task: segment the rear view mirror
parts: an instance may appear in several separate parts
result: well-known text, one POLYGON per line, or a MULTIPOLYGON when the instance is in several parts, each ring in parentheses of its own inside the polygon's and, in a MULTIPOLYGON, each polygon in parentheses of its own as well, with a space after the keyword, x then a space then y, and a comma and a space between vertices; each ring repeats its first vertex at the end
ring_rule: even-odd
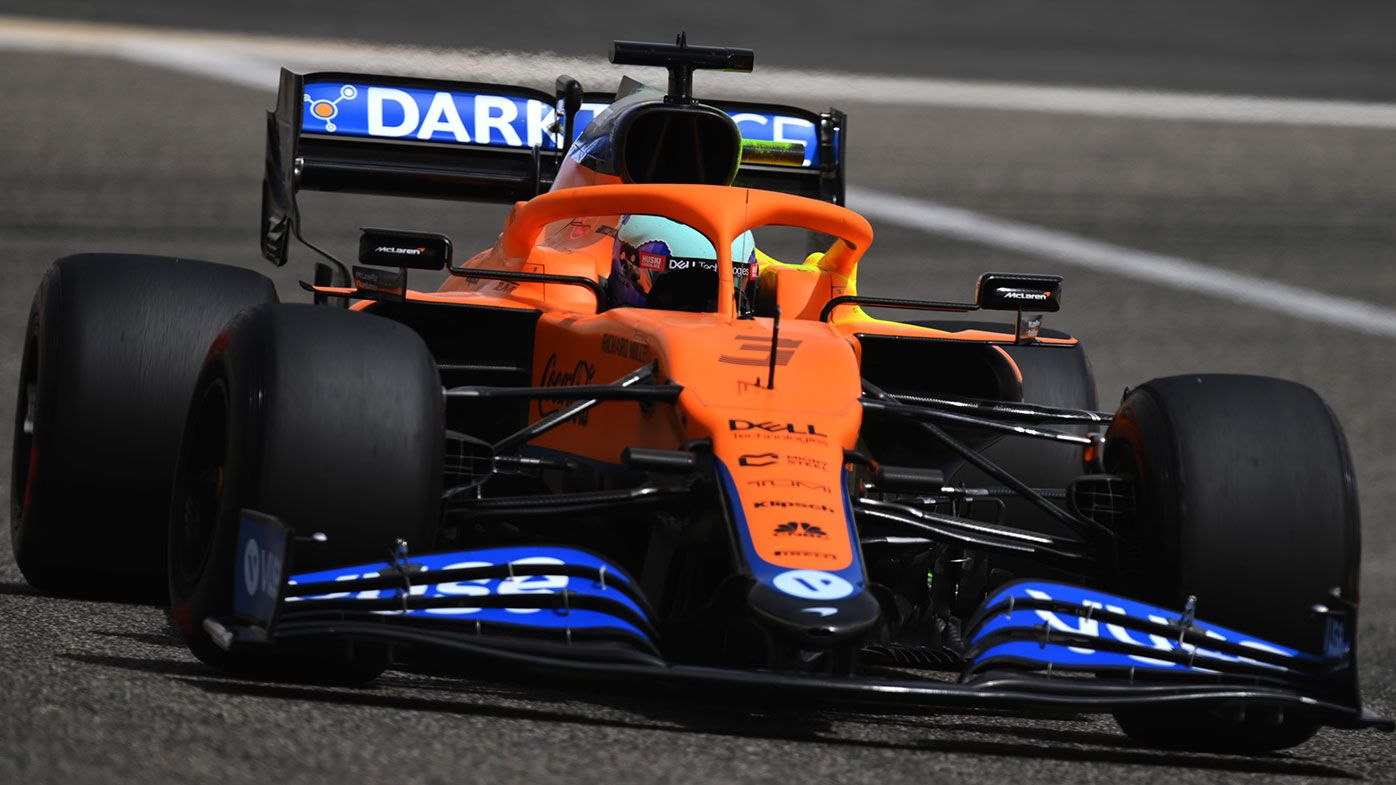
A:
POLYGON ((437 233, 371 228, 363 228, 359 246, 359 261, 364 264, 379 266, 431 270, 443 270, 450 264, 452 257, 452 242, 446 235, 437 233))
POLYGON ((978 279, 976 303, 980 309, 990 310, 1056 312, 1060 309, 1062 276, 999 273, 985 273, 978 279))

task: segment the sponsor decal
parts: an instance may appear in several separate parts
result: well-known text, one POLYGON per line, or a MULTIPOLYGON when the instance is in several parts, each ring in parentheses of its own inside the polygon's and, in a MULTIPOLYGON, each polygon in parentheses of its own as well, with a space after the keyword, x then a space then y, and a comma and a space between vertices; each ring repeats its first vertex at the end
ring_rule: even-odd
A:
POLYGON ((825 504, 805 502, 777 500, 771 500, 769 501, 759 501, 752 504, 753 509, 791 509, 795 508, 815 510, 820 512, 835 513, 835 509, 825 504))
MULTIPOLYGON (((481 597, 493 595, 555 594, 569 588, 570 578, 565 575, 533 575, 504 578, 485 578, 472 580, 440 583, 425 583, 429 576, 421 574, 416 578, 422 583, 412 585, 408 593, 412 597, 481 597)), ((287 602, 345 598, 362 599, 377 599, 397 596, 397 589, 377 589, 360 591, 288 598, 287 602)), ((537 556, 511 560, 510 565, 566 565, 561 559, 545 556, 537 556)), ((426 613, 433 615, 460 615, 481 613, 481 608, 459 607, 421 609, 426 613)), ((448 570, 493 567, 495 562, 480 560, 467 560, 443 565, 437 569, 448 570)), ((347 581, 380 576, 376 569, 360 573, 343 573, 335 576, 334 581, 347 581)), ((535 614, 544 610, 539 608, 506 608, 498 610, 513 614, 535 614)), ((396 611, 378 611, 382 613, 396 613, 396 611)))
POLYGON ((738 125, 743 140, 756 140, 786 144, 795 143, 803 146, 804 154, 802 165, 807 167, 816 165, 818 158, 818 133, 813 122, 800 118, 746 111, 728 113, 738 125))
POLYGON ((828 471, 828 462, 820 459, 796 455, 787 455, 786 460, 789 464, 806 468, 814 469, 823 472, 828 471))
MULTIPOLYGON (((771 341, 767 336, 737 335, 736 340, 741 342, 733 354, 721 354, 718 362, 736 365, 767 367, 770 363, 771 341)), ((802 341, 795 339, 778 339, 776 351, 776 366, 785 366, 790 362, 802 341)))
POLYGON ((666 270, 668 259, 665 255, 648 252, 639 252, 639 268, 652 271, 662 271, 666 270))
POLYGON ((397 270, 383 270, 358 266, 352 267, 352 275, 355 288, 360 290, 377 292, 399 296, 405 296, 405 275, 401 268, 397 270))
POLYGON ((827 534, 821 527, 805 522, 790 521, 776 526, 774 530, 774 535, 818 538, 826 538, 827 534))
POLYGON ((374 249, 374 253, 384 253, 413 256, 419 256, 427 252, 427 247, 421 247, 411 248, 382 245, 374 249))
MULTIPOLYGON (((741 454, 738 460, 739 465, 753 467, 767 467, 782 462, 780 454, 773 452, 741 454)), ((823 472, 828 471, 829 463, 824 460, 800 455, 786 454, 783 462, 791 466, 823 472)), ((827 490, 827 486, 821 484, 791 480, 790 483, 801 482, 808 484, 798 485, 791 484, 785 487, 805 487, 813 489, 817 486, 821 489, 827 490)), ((757 486, 762 481, 754 480, 748 483, 757 486)), ((777 484, 773 484, 769 487, 782 487, 777 484)))
MULTIPOLYGON (((583 630, 621 631, 644 637, 648 634, 623 617, 604 610, 586 610, 564 600, 562 594, 604 598, 624 606, 642 619, 646 614, 621 587, 634 584, 621 570, 597 556, 569 548, 549 546, 525 546, 417 555, 410 558, 415 568, 407 597, 456 601, 448 605, 465 607, 412 608, 404 611, 399 607, 371 609, 374 614, 462 621, 468 625, 463 630, 477 629, 476 623, 546 631, 562 635, 583 630), (479 607, 483 599, 540 596, 534 603, 543 607, 479 607), (438 577, 442 570, 492 568, 497 575, 467 580, 451 580, 438 577), (605 580, 557 574, 564 565, 605 569, 605 580), (520 575, 524 571, 545 573, 541 575, 520 575), (505 566, 530 569, 499 569, 505 566)), ((287 584, 332 583, 376 577, 390 565, 379 562, 293 575, 287 584)), ((317 600, 391 600, 403 597, 403 589, 395 587, 347 591, 288 598, 285 602, 311 608, 317 600)))
POLYGON ((774 587, 784 593, 804 599, 819 600, 841 599, 854 593, 854 587, 850 582, 835 574, 818 570, 803 569, 786 571, 776 576, 771 582, 774 587))
POLYGON ((818 432, 813 424, 802 424, 774 421, 755 421, 740 419, 729 419, 729 430, 735 432, 760 431, 770 433, 785 433, 823 437, 827 435, 818 432))
POLYGON ((303 99, 306 104, 307 125, 311 117, 323 124, 323 128, 326 132, 333 133, 338 130, 334 120, 339 114, 339 102, 346 100, 352 100, 358 97, 358 88, 353 85, 340 85, 338 94, 331 98, 314 98, 308 93, 304 94, 303 99))
POLYGON ((559 138, 550 130, 556 113, 547 102, 516 96, 397 87, 330 83, 312 83, 305 86, 302 130, 341 135, 412 139, 424 141, 467 143, 493 146, 558 148, 559 138))
POLYGON ((749 480, 746 484, 756 487, 775 487, 805 489, 827 493, 831 491, 827 484, 813 481, 797 479, 779 479, 767 479, 749 480))
MULTIPOLYGON (((326 82, 305 84, 302 130, 307 132, 514 147, 538 147, 551 151, 571 144, 552 129, 558 125, 556 108, 550 102, 512 95, 326 82)), ((727 111, 737 125, 743 139, 803 147, 803 167, 819 165, 818 128, 809 119, 747 109, 727 111)), ((579 135, 609 104, 602 102, 584 102, 575 118, 574 135, 579 135)))
MULTIPOLYGON (((818 573, 830 572, 845 581, 862 586, 863 574, 855 528, 852 519, 845 519, 839 498, 830 496, 828 506, 819 505, 820 497, 813 498, 814 508, 769 504, 769 494, 739 489, 741 481, 770 472, 775 477, 786 476, 786 471, 749 469, 745 475, 735 479, 724 460, 716 463, 726 496, 732 503, 732 512, 737 524, 737 537, 757 580, 768 584, 778 575, 793 571, 812 570, 818 573), (754 508, 752 494, 766 503, 758 502, 760 509, 754 508), (818 532, 809 531, 817 525, 818 532)), ((836 493, 842 489, 831 481, 830 485, 836 493)))
POLYGON ((779 549, 772 552, 776 557, 785 558, 809 558, 830 561, 837 561, 839 557, 833 554, 824 552, 807 550, 789 550, 779 549))
POLYGON ((286 529, 273 518, 242 510, 238 526, 238 545, 234 570, 233 604, 235 615, 241 619, 269 627, 275 614, 282 584, 285 565, 285 555, 289 537, 286 529))
MULTIPOLYGON (((685 270, 704 270, 715 273, 717 269, 716 261, 709 259, 678 257, 669 257, 667 267, 661 268, 668 271, 685 270)), ((642 258, 642 267, 644 267, 642 258)))
POLYGON ((245 593, 251 596, 262 595, 274 599, 279 588, 278 581, 281 571, 281 556, 271 551, 260 550, 255 539, 247 539, 243 554, 243 580, 245 593))
MULTIPOLYGON (((597 556, 567 548, 543 546, 527 546, 415 555, 410 562, 418 568, 406 593, 410 598, 455 599, 461 607, 373 609, 376 614, 460 620, 469 623, 498 624, 563 633, 580 630, 619 630, 645 636, 634 624, 606 611, 569 607, 558 594, 607 598, 643 617, 645 612, 619 587, 633 583, 622 571, 597 556), (435 577, 445 570, 532 566, 543 575, 518 575, 522 570, 509 570, 507 575, 466 580, 442 580, 435 577), (507 597, 513 595, 538 595, 555 598, 540 608, 518 607, 471 607, 472 598, 507 597), (567 565, 605 569, 605 581, 553 573, 553 569, 567 565)), ((332 583, 376 577, 389 565, 377 562, 291 576, 290 585, 328 582, 332 583)), ((338 592, 289 598, 285 602, 312 606, 318 600, 379 600, 402 598, 402 590, 397 587, 338 592)))
MULTIPOLYGON (((578 360, 574 365, 566 366, 560 363, 556 354, 551 354, 546 361, 539 382, 540 387, 554 387, 592 384, 596 373, 595 365, 584 360, 578 360)), ((537 403, 539 416, 549 415, 574 402, 554 399, 540 399, 537 403)), ((588 425, 588 412, 583 411, 567 421, 582 426, 588 425)))
POLYGON ((1346 631, 1345 621, 1341 618, 1330 615, 1325 618, 1324 645, 1323 650, 1324 658, 1328 660, 1347 660, 1351 655, 1351 648, 1346 631))
MULTIPOLYGON (((1064 664, 1078 661, 1084 664, 1107 657, 1124 663, 1184 670, 1189 667, 1145 654, 1149 650, 1160 653, 1185 653, 1201 658, 1268 667, 1278 667, 1250 657, 1229 654, 1198 646, 1175 635, 1165 636, 1131 629, 1091 615, 1040 609, 1020 609, 993 614, 973 635, 972 643, 1004 630, 1042 629, 1090 639, 1106 639, 1133 646, 1141 650, 1140 654, 1114 654, 1074 645, 1066 649, 1065 656, 1051 659, 1064 664)), ((1059 584, 1037 583, 1012 587, 990 601, 1001 603, 1003 597, 1012 595, 1034 600, 1079 603, 1081 608, 1147 620, 1161 625, 1176 626, 1181 618, 1176 612, 1086 589, 1059 584)), ((1198 621, 1192 627, 1208 639, 1231 642, 1247 648, 1287 657, 1304 657, 1297 651, 1198 621)), ((1033 647, 1040 648, 1040 644, 1034 641, 1033 647)))
POLYGON ((601 340, 601 352, 644 363, 651 360, 651 352, 649 344, 641 339, 628 338, 607 333, 603 333, 601 340))
POLYGON ((1043 301, 1050 299, 1051 292, 1039 292, 1022 290, 999 289, 996 294, 1003 299, 1018 300, 1043 301))

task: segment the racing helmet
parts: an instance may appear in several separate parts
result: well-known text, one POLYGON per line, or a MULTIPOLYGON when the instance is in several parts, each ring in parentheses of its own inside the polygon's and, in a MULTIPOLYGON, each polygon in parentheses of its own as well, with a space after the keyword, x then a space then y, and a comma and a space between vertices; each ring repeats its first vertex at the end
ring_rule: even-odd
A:
MULTIPOLYGON (((613 243, 611 275, 608 281, 610 305, 699 312, 717 311, 717 253, 708 238, 690 226, 668 218, 650 215, 623 215, 618 222, 613 243)), ((756 279, 757 267, 754 238, 748 230, 733 241, 734 288, 746 296, 756 279)))

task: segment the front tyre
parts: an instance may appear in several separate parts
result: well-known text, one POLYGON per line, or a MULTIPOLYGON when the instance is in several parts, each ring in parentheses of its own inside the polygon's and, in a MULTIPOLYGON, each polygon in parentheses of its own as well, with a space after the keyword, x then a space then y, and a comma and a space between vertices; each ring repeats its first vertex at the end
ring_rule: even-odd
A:
POLYGON ((304 305, 260 307, 233 320, 213 342, 191 400, 169 514, 169 584, 173 623, 198 658, 217 667, 321 681, 354 682, 373 678, 388 665, 386 648, 359 643, 279 649, 276 658, 217 648, 203 628, 204 619, 231 616, 235 551, 240 509, 247 508, 274 516, 303 536, 319 531, 329 538, 323 543, 298 542, 291 571, 301 572, 383 559, 396 539, 405 539, 415 551, 433 547, 439 519, 444 431, 442 390, 435 364, 422 339, 402 325, 370 315, 304 305))
MULTIPOLYGON (((1136 524, 1123 532, 1126 578, 1134 594, 1169 607, 1181 608, 1188 595, 1196 595, 1200 618, 1312 653, 1322 651, 1323 624, 1309 609, 1336 588, 1349 601, 1357 602, 1360 531, 1356 487, 1345 437, 1331 409, 1308 387, 1277 379, 1235 375, 1190 375, 1154 380, 1134 389, 1125 398, 1107 435, 1105 458, 1108 470, 1131 479, 1136 492, 1136 524)), ((1131 737, 1163 747, 1262 751, 1296 746, 1314 735, 1316 724, 1269 708, 1224 717, 1202 710, 1120 712, 1116 718, 1131 737)))

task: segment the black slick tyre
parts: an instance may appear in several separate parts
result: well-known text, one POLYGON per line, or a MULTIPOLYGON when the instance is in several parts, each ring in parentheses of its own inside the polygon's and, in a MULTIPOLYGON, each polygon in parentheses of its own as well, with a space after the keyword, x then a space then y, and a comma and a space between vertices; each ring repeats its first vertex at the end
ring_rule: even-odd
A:
POLYGON ((438 371, 425 343, 409 328, 373 315, 306 305, 281 305, 256 308, 234 319, 214 341, 192 396, 169 515, 169 582, 172 621, 195 655, 215 667, 313 681, 356 682, 373 678, 388 665, 386 648, 364 644, 279 648, 275 657, 217 648, 204 630, 203 620, 231 616, 238 515, 243 507, 274 516, 303 536, 319 531, 329 538, 323 543, 298 542, 291 573, 383 559, 399 537, 418 552, 432 548, 439 520, 445 411, 438 371))
POLYGON ((115 599, 162 599, 167 509, 185 409, 208 344, 225 322, 244 309, 277 300, 270 280, 252 271, 199 261, 141 255, 85 254, 58 259, 44 277, 31 306, 22 358, 13 445, 11 484, 11 528, 13 555, 26 580, 41 591, 115 599))
MULTIPOLYGON (((1095 411, 1098 405, 1094 376, 1083 346, 1028 345, 1004 347, 1022 374, 1023 402, 1040 405, 1095 411)), ((981 454, 1030 486, 1037 488, 1063 488, 1084 472, 1083 452, 1080 446, 1018 436, 1003 436, 984 446, 981 454)), ((1051 534, 1068 536, 1074 534, 1030 502, 1015 495, 1004 499, 1003 520, 1010 525, 1051 534)), ((971 466, 966 465, 950 479, 955 483, 976 487, 1003 484, 971 466)), ((1048 422, 1043 427, 1084 436, 1091 429, 1084 425, 1061 425, 1048 422)), ((1031 570, 1028 564, 1015 564, 1019 572, 1031 570)))
MULTIPOLYGON (((1179 609, 1190 594, 1198 597, 1198 617, 1304 651, 1323 652, 1323 622, 1309 610, 1334 590, 1356 603, 1360 552, 1359 511, 1354 477, 1344 434, 1330 408, 1309 388, 1283 380, 1241 375, 1189 375, 1154 380, 1134 389, 1126 397, 1107 436, 1106 467, 1132 480, 1136 496, 1135 524, 1122 533, 1128 587, 1136 596, 1179 609)), ((1296 746, 1314 734, 1316 724, 1271 706, 1223 716, 1199 709, 1130 712, 1116 715, 1125 732, 1140 740, 1163 747, 1260 751, 1296 746)))

